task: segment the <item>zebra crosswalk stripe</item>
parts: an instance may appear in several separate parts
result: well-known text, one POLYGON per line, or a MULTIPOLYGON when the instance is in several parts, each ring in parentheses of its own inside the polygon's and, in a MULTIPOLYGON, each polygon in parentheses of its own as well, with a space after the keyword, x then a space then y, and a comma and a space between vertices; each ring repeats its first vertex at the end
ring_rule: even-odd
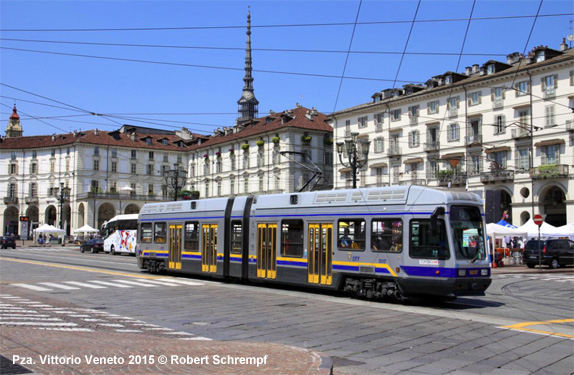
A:
POLYGON ((67 290, 78 290, 81 288, 69 286, 55 283, 47 282, 43 282, 39 284, 49 286, 55 288, 67 290))
POLYGON ((182 280, 173 278, 162 278, 158 280, 173 282, 174 283, 175 283, 192 286, 197 286, 204 285, 204 284, 197 282, 190 281, 186 280, 182 280))
POLYGON ((140 282, 133 281, 127 280, 113 280, 114 282, 123 283, 131 285, 134 285, 146 287, 157 287, 156 285, 144 284, 140 282))
POLYGON ((135 279, 143 283, 147 283, 160 285, 171 286, 181 286, 181 284, 174 283, 165 281, 152 280, 144 279, 135 279))
POLYGON ((51 291, 51 289, 46 288, 34 285, 18 283, 14 284, 11 284, 20 287, 37 291, 51 291))
POLYGON ((132 286, 115 283, 110 282, 106 281, 95 280, 91 280, 90 282, 108 286, 116 287, 121 288, 132 288, 132 286))
POLYGON ((86 283, 74 281, 67 281, 64 283, 69 284, 75 285, 77 286, 89 288, 94 289, 105 289, 106 287, 98 285, 94 285, 86 283))

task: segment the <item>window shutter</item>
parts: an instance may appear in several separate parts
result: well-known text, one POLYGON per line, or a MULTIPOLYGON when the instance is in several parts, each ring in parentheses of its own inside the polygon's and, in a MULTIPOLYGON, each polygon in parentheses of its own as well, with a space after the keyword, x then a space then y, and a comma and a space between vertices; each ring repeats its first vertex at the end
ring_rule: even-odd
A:
POLYGON ((459 108, 460 108, 460 101, 458 97, 456 99, 456 107, 459 108))
POLYGON ((491 88, 491 101, 494 101, 495 99, 495 88, 491 88))
POLYGON ((384 152, 384 137, 381 137, 381 152, 384 152))
POLYGON ((554 75, 554 87, 556 90, 558 83, 558 75, 554 75))
POLYGON ((505 115, 501 115, 501 119, 502 127, 501 131, 502 133, 506 133, 506 124, 505 115))
POLYGON ((505 94, 506 88, 503 87, 502 90, 502 99, 505 99, 505 94))
POLYGON ((481 90, 478 94, 478 103, 481 104, 482 100, 482 94, 481 90))
POLYGON ((409 146, 412 147, 413 147, 413 134, 411 131, 409 134, 409 146))
MULTIPOLYGON (((471 98, 468 98, 467 100, 469 107, 472 103, 472 102, 471 98)), ((458 106, 457 107, 458 109, 458 106)))
POLYGON ((544 76, 542 79, 541 77, 541 87, 542 91, 545 91, 546 89, 546 81, 544 76))

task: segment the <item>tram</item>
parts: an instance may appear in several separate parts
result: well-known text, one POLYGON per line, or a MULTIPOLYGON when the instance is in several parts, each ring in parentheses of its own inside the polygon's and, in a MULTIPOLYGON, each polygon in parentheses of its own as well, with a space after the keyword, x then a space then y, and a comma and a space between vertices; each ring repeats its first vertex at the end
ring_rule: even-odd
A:
POLYGON ((211 276, 215 278, 235 279, 256 283, 275 283, 347 291, 357 296, 376 299, 390 298, 401 301, 411 296, 433 296, 449 299, 469 295, 483 295, 491 282, 490 266, 487 258, 483 202, 475 193, 419 186, 415 185, 253 196, 244 196, 146 204, 140 211, 136 254, 139 268, 154 273, 167 272, 211 276))

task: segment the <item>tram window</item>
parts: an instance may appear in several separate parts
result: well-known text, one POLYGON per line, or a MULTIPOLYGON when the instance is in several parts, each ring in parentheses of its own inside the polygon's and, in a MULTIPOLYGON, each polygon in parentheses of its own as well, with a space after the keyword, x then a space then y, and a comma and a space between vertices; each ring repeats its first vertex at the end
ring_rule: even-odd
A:
POLYGON ((376 219, 372 221, 371 240, 371 247, 373 251, 394 252, 401 252, 403 247, 403 231, 402 220, 398 219, 376 219))
POLYGON ((431 220, 425 220, 411 220, 410 225, 410 235, 409 254, 411 258, 434 259, 441 260, 445 260, 450 258, 447 242, 447 235, 444 220, 438 220, 436 232, 431 231, 431 220))
POLYGON ((167 227, 165 222, 162 222, 158 223, 154 223, 154 242, 159 243, 165 243, 166 241, 167 227))
POLYGON ((283 220, 281 224, 281 253, 283 256, 302 257, 303 255, 303 239, 304 233, 303 220, 283 220))
POLYGON ((232 221, 231 224, 231 253, 236 254, 241 254, 242 252, 242 242, 243 236, 242 225, 241 221, 232 221))
POLYGON ((184 246, 185 250, 199 251, 199 222, 186 222, 185 225, 184 242, 184 246))
POLYGON ((151 243, 152 241, 152 224, 150 223, 143 223, 142 222, 140 231, 141 235, 140 238, 140 242, 145 243, 151 243))
POLYGON ((365 250, 365 240, 366 224, 364 219, 345 219, 343 220, 339 220, 338 225, 338 249, 346 251, 353 250, 365 250))

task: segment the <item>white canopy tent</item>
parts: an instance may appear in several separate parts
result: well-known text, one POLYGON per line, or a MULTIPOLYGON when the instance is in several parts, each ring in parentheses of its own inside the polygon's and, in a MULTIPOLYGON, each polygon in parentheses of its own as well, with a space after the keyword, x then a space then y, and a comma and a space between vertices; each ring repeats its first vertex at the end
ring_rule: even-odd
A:
MULTIPOLYGON (((572 233, 569 234, 567 231, 563 231, 545 222, 544 221, 540 228, 540 236, 545 238, 550 237, 564 237, 572 235, 572 233)), ((527 232, 527 238, 537 238, 539 234, 539 230, 538 225, 535 224, 532 218, 529 221, 517 229, 527 232)))
POLYGON ((508 227, 502 226, 495 223, 491 223, 486 225, 487 229, 487 235, 493 238, 499 238, 511 236, 512 237, 520 237, 527 236, 527 232, 522 230, 519 228, 515 229, 508 227))
POLYGON ((570 237, 574 236, 574 222, 573 222, 566 225, 559 227, 557 227, 558 230, 564 233, 568 233, 569 237, 570 237))
POLYGON ((36 234, 44 233, 42 234, 54 234, 61 235, 65 234, 66 231, 62 229, 57 228, 51 225, 45 224, 42 225, 32 231, 36 234))
POLYGON ((74 230, 73 233, 95 233, 100 231, 88 225, 85 225, 80 228, 74 230))

